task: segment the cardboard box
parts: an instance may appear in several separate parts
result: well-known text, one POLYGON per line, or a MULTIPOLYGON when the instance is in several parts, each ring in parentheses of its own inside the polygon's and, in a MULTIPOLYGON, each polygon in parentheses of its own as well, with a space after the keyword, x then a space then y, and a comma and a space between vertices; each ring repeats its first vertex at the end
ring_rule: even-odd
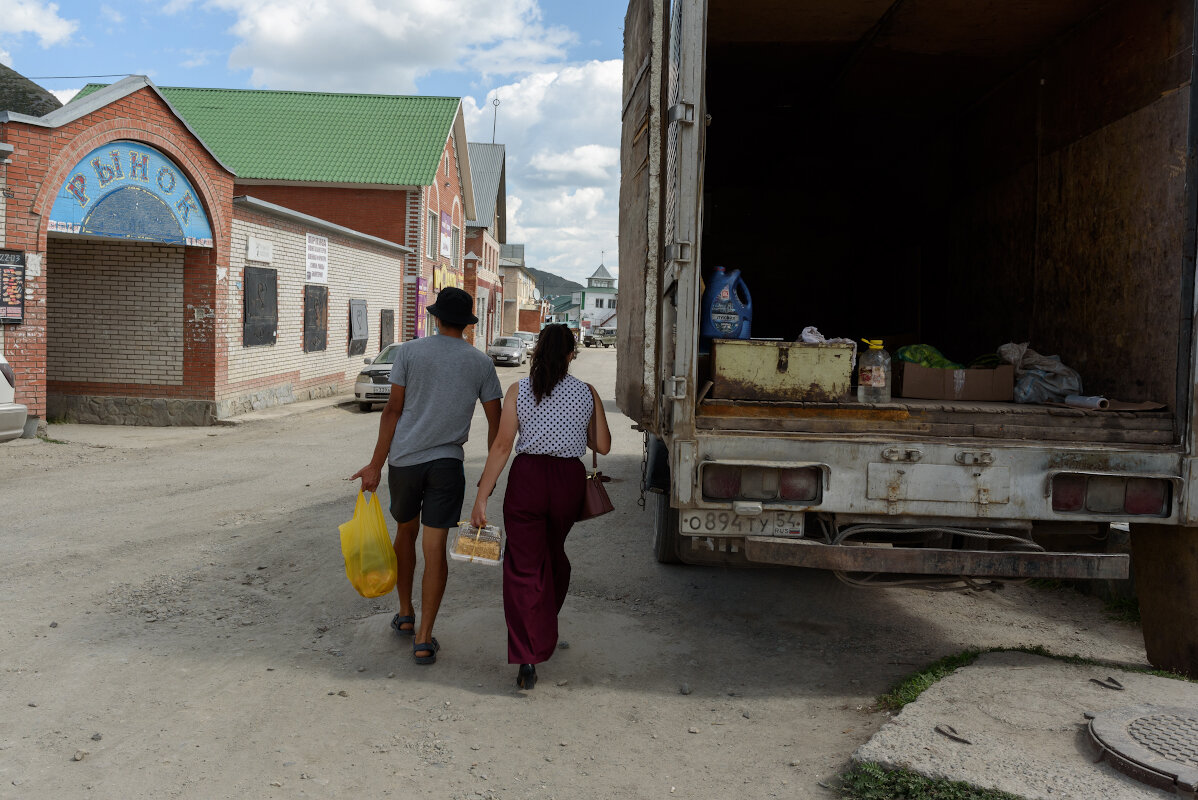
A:
POLYGON ((1014 367, 1008 364, 991 369, 951 369, 929 368, 896 359, 894 363, 900 370, 899 396, 906 398, 975 401, 1013 401, 1014 367))
POLYGON ((813 344, 793 342, 754 340, 717 340, 712 341, 711 363, 712 379, 711 397, 725 399, 794 402, 812 401, 835 402, 844 399, 850 392, 853 345, 845 343, 829 343, 813 344))

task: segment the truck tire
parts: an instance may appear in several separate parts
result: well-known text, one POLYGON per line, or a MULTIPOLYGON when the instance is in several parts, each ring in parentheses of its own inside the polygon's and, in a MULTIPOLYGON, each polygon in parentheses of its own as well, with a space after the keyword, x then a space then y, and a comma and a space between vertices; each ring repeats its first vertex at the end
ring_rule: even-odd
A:
POLYGON ((1156 668, 1180 673, 1191 678, 1198 678, 1198 528, 1134 523, 1131 527, 1132 565, 1148 662, 1156 668))
POLYGON ((679 518, 678 511, 670 506, 669 494, 658 492, 651 492, 654 499, 654 554, 657 561, 663 564, 677 564, 682 562, 679 554, 681 539, 679 532, 679 518))
POLYGON ((360 412, 365 413, 369 413, 372 409, 372 403, 366 402, 359 402, 359 408, 360 412))

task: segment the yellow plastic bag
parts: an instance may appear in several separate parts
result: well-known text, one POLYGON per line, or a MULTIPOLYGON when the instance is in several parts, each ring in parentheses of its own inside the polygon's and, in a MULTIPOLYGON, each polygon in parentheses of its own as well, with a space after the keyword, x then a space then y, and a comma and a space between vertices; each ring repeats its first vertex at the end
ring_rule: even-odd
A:
POLYGON ((358 593, 367 598, 379 597, 386 594, 395 588, 397 577, 397 560, 377 493, 373 493, 367 503, 363 492, 359 492, 352 519, 339 526, 342 551, 344 557, 347 576, 358 593))

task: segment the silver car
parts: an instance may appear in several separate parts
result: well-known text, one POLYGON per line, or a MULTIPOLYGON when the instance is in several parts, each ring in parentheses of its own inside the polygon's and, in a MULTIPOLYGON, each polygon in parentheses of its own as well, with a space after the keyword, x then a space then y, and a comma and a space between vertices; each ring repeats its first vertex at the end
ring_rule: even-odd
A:
POLYGON ((522 340, 514 336, 496 338, 487 349, 487 353, 496 364, 523 365, 525 358, 526 348, 522 340))
POLYGON ((538 335, 534 333, 525 331, 516 331, 511 335, 520 339, 524 344, 527 353, 530 353, 534 346, 538 338, 538 335))
POLYGON ((390 399, 391 384, 389 380, 391 369, 397 355, 400 343, 388 344, 374 359, 365 359, 366 367, 357 376, 354 387, 355 397, 362 412, 370 412, 374 404, 386 403, 390 399))
POLYGON ((0 442, 18 438, 22 436, 27 418, 27 407, 22 404, 15 403, 15 374, 7 360, 0 353, 0 442))

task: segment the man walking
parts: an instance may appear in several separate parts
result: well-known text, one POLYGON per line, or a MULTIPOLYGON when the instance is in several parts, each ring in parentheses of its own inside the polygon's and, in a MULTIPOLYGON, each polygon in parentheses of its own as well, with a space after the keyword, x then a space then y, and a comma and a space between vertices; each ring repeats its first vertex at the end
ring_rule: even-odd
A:
POLYGON ((488 449, 496 436, 501 413, 501 387, 492 360, 463 339, 464 327, 477 322, 469 293, 451 286, 441 290, 428 311, 438 319, 438 334, 406 342, 400 348, 390 374, 391 394, 381 416, 377 441, 370 463, 350 478, 361 479, 362 491, 376 492, 384 462, 388 464, 390 512, 398 524, 394 546, 398 563, 397 590, 400 608, 390 624, 400 636, 414 636, 413 657, 417 664, 434 664, 440 645, 431 632, 447 583, 446 542, 449 528, 456 526, 461 517, 465 489, 463 444, 467 441, 476 400, 482 402, 488 425, 488 449), (422 522, 425 566, 421 588, 421 620, 417 629, 412 598, 416 557, 415 546, 422 522))

